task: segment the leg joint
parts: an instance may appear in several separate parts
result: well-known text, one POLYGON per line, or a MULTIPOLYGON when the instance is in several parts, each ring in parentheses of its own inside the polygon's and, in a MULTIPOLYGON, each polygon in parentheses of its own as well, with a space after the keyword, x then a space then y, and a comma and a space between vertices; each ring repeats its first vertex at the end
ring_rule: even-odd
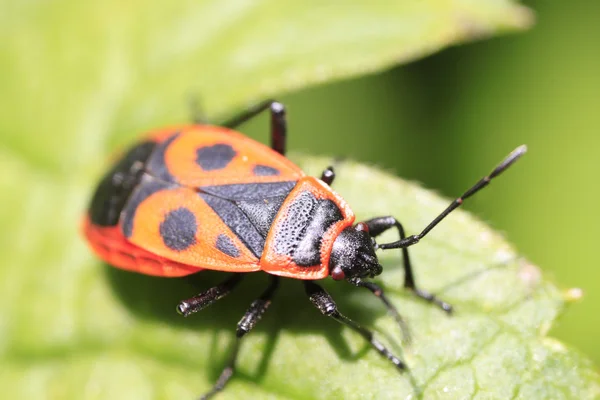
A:
POLYGON ((318 308, 321 313, 327 316, 332 316, 337 314, 338 312, 337 306, 329 294, 323 291, 322 293, 313 294, 309 298, 312 303, 318 308))
POLYGON ((270 100, 270 106, 271 112, 275 115, 280 116, 284 116, 285 114, 285 107, 282 103, 272 100, 270 100))
POLYGON ((236 336, 240 338, 249 332, 263 316, 270 304, 270 300, 258 299, 253 302, 245 314, 242 318, 238 323, 236 332, 236 336))

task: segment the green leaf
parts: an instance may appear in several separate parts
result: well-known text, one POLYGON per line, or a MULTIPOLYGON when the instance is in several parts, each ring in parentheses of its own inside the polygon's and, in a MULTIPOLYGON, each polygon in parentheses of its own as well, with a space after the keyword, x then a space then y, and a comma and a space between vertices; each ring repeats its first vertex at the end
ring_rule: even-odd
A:
MULTIPOLYGON (((3 261, 0 271, 0 385, 4 397, 19 399, 190 399, 209 388, 226 359, 236 322, 265 282, 265 274, 253 274, 237 294, 186 320, 174 313, 176 301, 196 293, 189 281, 136 276, 104 265, 94 259, 78 234, 78 222, 108 152, 146 127, 189 119, 184 95, 197 93, 211 115, 284 91, 377 70, 418 57, 464 40, 525 27, 532 21, 528 10, 508 1, 470 1, 370 2, 366 4, 253 1, 203 2, 78 2, 71 0, 29 2, 3 1, 0 17, 2 103, 0 109, 0 222, 0 249, 3 261)), ((244 341, 237 375, 221 398, 358 398, 455 397, 587 398, 599 395, 598 377, 588 362, 561 344, 543 336, 565 303, 560 292, 495 233, 465 213, 457 212, 412 251, 420 285, 435 290, 458 307, 452 318, 404 293, 399 255, 392 252, 382 256, 386 269, 380 280, 411 326, 414 344, 401 349, 397 328, 378 303, 366 293, 343 284, 326 284, 343 311, 363 324, 375 327, 392 349, 405 357, 411 372, 401 375, 364 344, 360 337, 322 316, 310 306, 297 282, 287 281, 266 317, 244 341)), ((372 169, 346 162, 339 168, 336 189, 347 198, 361 218, 388 213, 401 217, 411 232, 419 229, 446 204, 434 195, 372 169)), ((206 272, 194 278, 204 288, 221 280, 221 273, 206 272)), ((299 158, 306 169, 316 174, 328 160, 299 158)))
POLYGON ((0 86, 5 100, 0 112, 2 144, 38 166, 51 171, 65 173, 74 167, 100 164, 109 145, 107 131, 117 141, 125 144, 140 129, 189 120, 190 114, 186 101, 187 96, 196 95, 209 114, 218 113, 296 88, 379 70, 420 57, 457 42, 530 26, 532 19, 530 11, 507 0, 400 1, 378 0, 353 4, 343 1, 322 2, 233 0, 227 1, 126 1, 92 1, 58 0, 43 2, 4 0, 0 14, 0 37, 2 41, 0 86))
MULTIPOLYGON (((600 395, 600 380, 589 361, 545 334, 564 306, 565 295, 541 276, 540 270, 521 257, 505 240, 471 215, 458 210, 411 251, 420 284, 455 304, 457 313, 451 317, 407 294, 402 288, 403 275, 398 251, 385 252, 381 257, 385 270, 379 279, 408 322, 415 342, 402 350, 397 327, 374 297, 345 283, 325 282, 341 309, 361 323, 375 327, 381 338, 407 361, 411 371, 401 375, 389 363, 365 345, 361 337, 322 316, 307 301, 298 281, 285 281, 271 309, 243 343, 238 373, 220 398, 310 399, 315 398, 448 398, 593 398, 600 395)), ((189 398, 208 389, 226 360, 236 321, 266 283, 264 274, 252 274, 239 291, 189 319, 178 318, 173 309, 178 300, 194 294, 194 289, 182 280, 153 278, 124 272, 95 262, 74 234, 72 224, 77 210, 75 196, 43 182, 44 176, 28 175, 34 191, 20 201, 16 199, 10 206, 28 213, 11 213, 3 219, 16 228, 3 277, 3 367, 0 378, 3 391, 18 399, 121 398, 189 398), (35 224, 44 219, 51 224, 35 224)), ((346 162, 337 167, 336 189, 352 204, 360 218, 390 213, 402 219, 410 233, 421 228, 446 205, 447 201, 415 185, 363 165, 346 162)), ((332 161, 321 158, 294 157, 307 172, 315 174, 332 161)), ((197 284, 207 287, 223 278, 219 273, 208 272, 197 275, 197 284)))

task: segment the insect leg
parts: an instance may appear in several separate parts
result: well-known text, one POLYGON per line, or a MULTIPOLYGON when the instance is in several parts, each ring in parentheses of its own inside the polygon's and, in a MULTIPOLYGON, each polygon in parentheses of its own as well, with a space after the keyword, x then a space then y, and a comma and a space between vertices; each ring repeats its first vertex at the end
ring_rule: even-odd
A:
POLYGON ((256 300, 254 300, 242 318, 238 323, 236 333, 236 339, 229 360, 220 375, 217 381, 210 392, 201 397, 202 400, 208 399, 223 389, 234 373, 236 361, 239 349, 241 338, 251 330, 256 324, 270 305, 272 297, 279 284, 279 277, 275 276, 270 276, 271 282, 263 294, 256 300))
POLYGON ((283 155, 285 152, 286 145, 287 125, 285 111, 285 107, 280 103, 271 99, 260 103, 241 114, 235 116, 222 124, 224 126, 230 128, 235 128, 241 124, 251 119, 265 110, 270 108, 271 114, 271 145, 272 149, 283 155))
POLYGON ((326 291, 313 281, 304 281, 305 290, 311 302, 325 315, 332 318, 354 330, 370 343, 372 347, 376 350, 383 356, 393 363, 398 369, 403 370, 406 368, 405 364, 397 357, 390 352, 383 344, 374 338, 373 332, 361 326, 338 311, 337 306, 332 298, 326 291))
POLYGON ((221 123, 221 125, 232 129, 236 128, 243 123, 251 119, 267 109, 275 102, 273 99, 268 99, 253 106, 239 114, 232 117, 225 122, 221 123))
POLYGON ((182 301, 178 304, 177 309, 178 313, 186 317, 194 313, 203 309, 229 294, 237 285, 243 277, 244 274, 236 273, 231 275, 228 279, 224 281, 220 284, 205 291, 191 298, 182 301))
POLYGON ((335 173, 333 167, 334 166, 329 166, 323 171, 320 179, 327 184, 330 185, 332 184, 335 178, 335 173))
MULTIPOLYGON (((448 313, 452 313, 452 306, 449 304, 439 299, 430 293, 417 287, 415 281, 412 265, 410 259, 408 250, 406 247, 402 247, 403 262, 405 275, 404 287, 411 290, 415 295, 424 299, 429 302, 434 303, 448 313)), ((404 240, 406 236, 403 226, 397 219, 391 216, 384 217, 377 217, 364 222, 368 226, 370 237, 376 237, 391 228, 396 227, 400 237, 400 241, 404 240)))
POLYGON ((190 95, 188 99, 189 104, 189 108, 191 112, 192 120, 194 124, 205 124, 208 122, 202 108, 202 106, 198 96, 196 95, 190 95))
POLYGON ((372 282, 363 281, 362 279, 358 278, 352 278, 349 282, 358 287, 363 287, 369 290, 377 297, 383 302, 388 311, 394 318, 399 326, 403 336, 403 340, 407 343, 410 343, 410 333, 408 327, 405 322, 402 318, 397 309, 390 301, 385 294, 383 288, 376 284, 372 282))

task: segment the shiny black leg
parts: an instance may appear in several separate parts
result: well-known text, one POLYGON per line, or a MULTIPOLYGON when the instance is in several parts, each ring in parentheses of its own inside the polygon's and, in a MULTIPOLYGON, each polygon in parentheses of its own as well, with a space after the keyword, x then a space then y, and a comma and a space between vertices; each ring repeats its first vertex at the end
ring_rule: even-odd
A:
POLYGON ((260 103, 257 105, 242 113, 233 117, 221 125, 232 129, 251 119, 269 108, 271 112, 271 145, 272 149, 283 155, 285 154, 286 145, 287 125, 285 112, 285 108, 282 104, 271 99, 260 103))
POLYGON ((243 274, 235 273, 222 283, 203 292, 191 298, 182 301, 178 304, 177 309, 178 313, 186 317, 194 313, 203 309, 229 294, 239 283, 242 279, 244 275, 243 274))
POLYGON ((327 184, 330 185, 332 184, 335 178, 335 174, 334 170, 332 166, 329 166, 323 171, 320 179, 327 184))
POLYGON ((212 389, 200 398, 202 400, 207 400, 224 388, 232 376, 235 370, 235 366, 241 340, 243 336, 249 332, 261 318, 270 305, 272 297, 279 284, 279 277, 275 276, 271 276, 269 285, 265 291, 258 299, 253 302, 237 325, 236 338, 230 357, 226 365, 212 389))
POLYGON ((304 281, 305 290, 310 300, 319 310, 322 314, 332 318, 354 330, 370 343, 372 347, 396 366, 399 370, 403 370, 407 367, 401 360, 390 352, 382 343, 375 339, 373 333, 369 330, 364 328, 338 311, 337 306, 330 295, 326 291, 313 281, 304 281))
MULTIPOLYGON (((412 291, 417 296, 427 301, 435 304, 448 313, 452 313, 452 306, 448 303, 444 302, 425 290, 419 289, 416 285, 408 250, 406 247, 402 247, 403 262, 405 274, 404 286, 412 291)), ((400 222, 391 216, 377 217, 364 222, 368 226, 370 236, 375 238, 387 230, 395 227, 398 231, 401 241, 405 239, 406 237, 404 229, 400 222)))

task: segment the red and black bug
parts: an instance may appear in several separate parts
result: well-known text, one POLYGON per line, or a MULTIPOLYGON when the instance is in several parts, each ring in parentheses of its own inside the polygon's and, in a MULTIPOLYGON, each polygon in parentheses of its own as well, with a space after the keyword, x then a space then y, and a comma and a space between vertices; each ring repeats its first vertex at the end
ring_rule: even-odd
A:
POLYGON ((286 123, 284 106, 277 102, 267 101, 219 126, 196 124, 169 128, 151 133, 127 152, 102 179, 96 190, 84 222, 84 233, 94 252, 102 259, 116 267, 145 274, 168 277, 183 276, 207 269, 234 273, 220 284, 180 303, 177 308, 180 314, 187 316, 204 308, 228 294, 239 284, 246 272, 265 271, 272 276, 268 287, 250 306, 238 324, 233 354, 211 391, 202 398, 207 398, 222 390, 233 374, 240 341, 255 325, 270 305, 280 277, 302 280, 309 299, 322 313, 358 332, 381 354, 400 370, 405 368, 404 363, 375 338, 372 332, 341 314, 332 298, 316 281, 330 276, 337 281, 345 280, 355 286, 366 288, 380 299, 402 328, 403 323, 396 308, 388 299, 380 286, 367 280, 382 273, 375 250, 402 249, 405 277, 404 286, 418 296, 450 313, 452 306, 416 285, 407 247, 415 244, 467 198, 476 193, 525 153, 526 146, 518 147, 498 166, 453 202, 418 234, 407 236, 400 222, 392 216, 376 217, 354 225, 355 216, 346 202, 330 188, 335 176, 333 169, 328 167, 319 179, 307 176, 285 156, 286 123), (271 113, 271 148, 255 142, 232 129, 268 108, 271 113), (375 238, 392 227, 397 230, 400 239, 391 243, 377 243, 375 238))

